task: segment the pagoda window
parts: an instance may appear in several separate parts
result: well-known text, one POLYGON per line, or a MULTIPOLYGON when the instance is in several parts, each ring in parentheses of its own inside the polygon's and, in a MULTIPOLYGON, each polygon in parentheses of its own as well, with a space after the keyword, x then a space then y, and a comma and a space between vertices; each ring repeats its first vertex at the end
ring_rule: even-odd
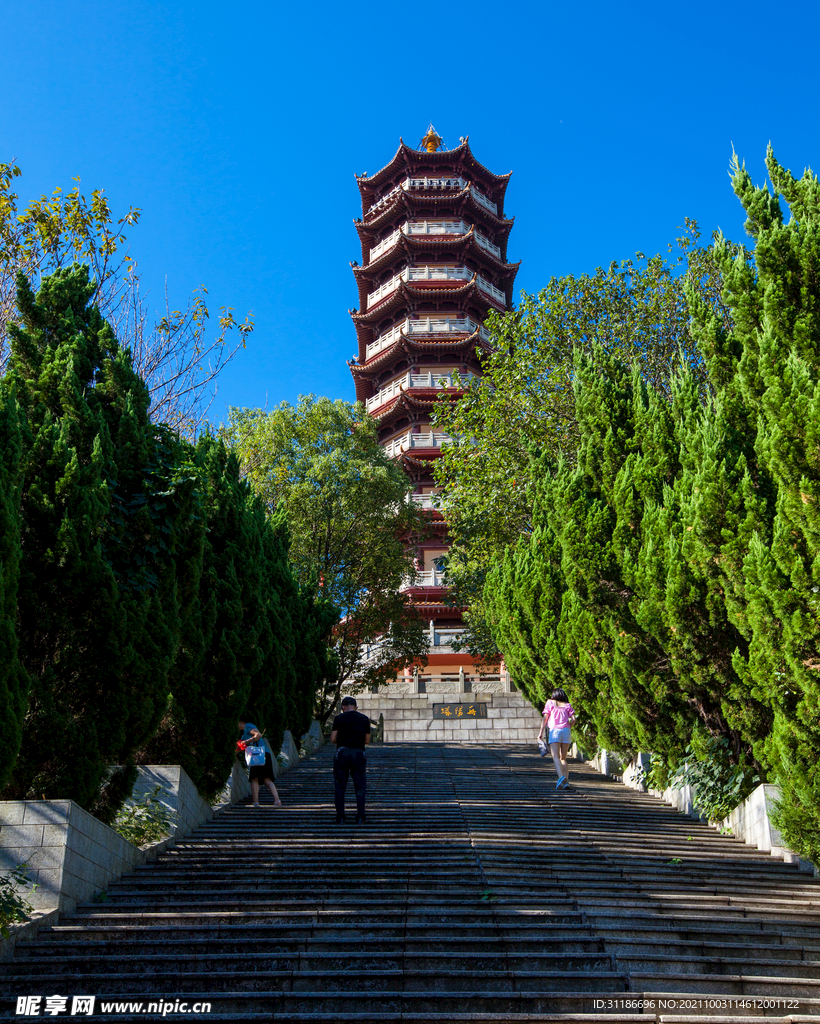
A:
POLYGON ((447 553, 447 549, 441 548, 427 549, 422 551, 423 559, 423 570, 428 571, 441 568, 439 562, 447 553))

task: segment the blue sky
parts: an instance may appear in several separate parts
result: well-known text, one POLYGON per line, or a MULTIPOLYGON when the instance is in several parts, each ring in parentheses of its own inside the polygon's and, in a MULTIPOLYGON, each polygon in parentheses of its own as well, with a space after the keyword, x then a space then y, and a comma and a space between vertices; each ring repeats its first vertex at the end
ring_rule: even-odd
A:
POLYGON ((726 177, 733 146, 760 183, 769 139, 779 160, 798 173, 819 158, 815 41, 820 34, 820 8, 804 0, 779 8, 753 0, 747 3, 489 3, 484 0, 387 3, 188 3, 26 0, 0 9, 5 87, 0 116, 0 160, 15 158, 24 171, 18 187, 24 200, 81 176, 84 189, 105 188, 116 210, 143 208, 131 247, 158 309, 165 282, 177 303, 202 282, 213 303, 253 311, 257 330, 222 378, 211 418, 221 420, 228 405, 269 406, 310 392, 351 400, 354 392, 345 361, 355 352, 355 334, 346 310, 358 302, 349 260, 361 258, 352 219, 360 213, 354 173, 373 173, 391 158, 401 137, 416 145, 431 120, 450 146, 467 134, 477 158, 497 173, 513 170, 506 209, 517 217, 508 255, 522 262, 517 287, 536 292, 553 275, 589 271, 612 260, 663 250, 688 215, 739 240, 744 219, 726 177))

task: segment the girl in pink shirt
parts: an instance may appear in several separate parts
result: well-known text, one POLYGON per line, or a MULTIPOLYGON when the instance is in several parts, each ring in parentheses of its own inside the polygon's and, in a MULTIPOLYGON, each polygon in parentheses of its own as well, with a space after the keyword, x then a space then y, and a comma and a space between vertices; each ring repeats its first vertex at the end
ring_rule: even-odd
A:
POLYGON ((549 746, 558 776, 556 789, 568 786, 568 770, 566 758, 571 741, 571 724, 576 717, 566 693, 561 687, 554 690, 543 711, 543 719, 538 741, 542 756, 546 755, 546 745, 543 739, 545 728, 549 730, 549 746))

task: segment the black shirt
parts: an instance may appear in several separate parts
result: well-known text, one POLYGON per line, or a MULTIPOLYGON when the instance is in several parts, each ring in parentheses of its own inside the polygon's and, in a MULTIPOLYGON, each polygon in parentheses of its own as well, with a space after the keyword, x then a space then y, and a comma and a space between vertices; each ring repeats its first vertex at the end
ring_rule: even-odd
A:
POLYGON ((367 716, 354 710, 342 713, 334 718, 332 731, 337 731, 336 741, 337 747, 348 747, 356 749, 365 749, 365 736, 370 734, 370 721, 367 716))

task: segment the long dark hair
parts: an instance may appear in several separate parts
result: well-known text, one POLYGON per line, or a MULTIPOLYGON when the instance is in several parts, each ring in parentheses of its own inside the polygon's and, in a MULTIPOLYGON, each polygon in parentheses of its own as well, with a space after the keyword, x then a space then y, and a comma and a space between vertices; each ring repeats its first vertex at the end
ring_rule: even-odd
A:
POLYGON ((551 699, 555 701, 568 702, 568 696, 563 688, 557 688, 552 692, 551 699))

